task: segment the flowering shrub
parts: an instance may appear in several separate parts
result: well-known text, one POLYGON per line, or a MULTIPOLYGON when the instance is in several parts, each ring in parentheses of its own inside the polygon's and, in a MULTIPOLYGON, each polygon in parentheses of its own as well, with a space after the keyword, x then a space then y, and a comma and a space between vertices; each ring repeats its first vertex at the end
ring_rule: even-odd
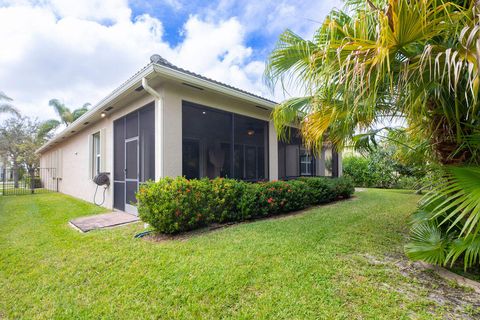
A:
POLYGON ((154 228, 164 233, 173 233, 195 229, 206 225, 215 219, 214 218, 209 206, 211 194, 210 182, 208 179, 190 180, 181 177, 173 179, 168 177, 162 179, 157 182, 148 182, 142 185, 136 197, 140 203, 139 208, 139 215, 143 221, 147 222, 154 228))
POLYGON ((325 203, 351 196, 354 190, 350 180, 342 178, 337 179, 319 178, 302 178, 297 180, 250 183, 229 179, 216 178, 212 180, 206 179, 198 179, 189 180, 182 177, 176 178, 164 178, 157 182, 148 182, 142 185, 137 195, 140 218, 158 231, 164 233, 174 233, 196 229, 214 223, 233 222, 279 214, 302 209, 314 204, 325 203))

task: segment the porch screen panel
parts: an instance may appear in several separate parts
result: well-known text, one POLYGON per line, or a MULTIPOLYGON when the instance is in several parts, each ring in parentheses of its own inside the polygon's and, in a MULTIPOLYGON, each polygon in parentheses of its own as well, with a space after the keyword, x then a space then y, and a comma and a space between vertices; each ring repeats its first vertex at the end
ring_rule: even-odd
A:
POLYGON ((264 121, 244 116, 236 115, 233 116, 234 120, 234 172, 235 178, 243 180, 251 180, 253 181, 266 179, 266 160, 267 158, 266 153, 267 149, 266 145, 267 127, 267 123, 264 121))
POLYGON ((114 122, 114 168, 113 172, 114 186, 114 207, 120 210, 124 210, 125 200, 125 181, 124 183, 125 173, 124 171, 125 167, 125 125, 125 120, 126 119, 122 118, 114 122))
POLYGON ((138 120, 138 112, 134 112, 129 114, 125 117, 126 126, 125 137, 127 139, 138 137, 138 131, 139 127, 138 120))
POLYGON ((215 177, 231 177, 232 129, 232 118, 231 114, 209 108, 199 107, 188 103, 184 103, 182 113, 182 137, 183 141, 182 150, 183 154, 182 165, 183 174, 188 178, 215 177))
POLYGON ((154 103, 143 108, 139 112, 139 142, 140 174, 139 180, 142 182, 149 180, 155 180, 155 112, 154 103))
POLYGON ((183 153, 182 160, 183 175, 188 178, 215 177, 226 177, 253 181, 267 178, 268 166, 268 122, 252 118, 184 102, 182 112, 183 153))

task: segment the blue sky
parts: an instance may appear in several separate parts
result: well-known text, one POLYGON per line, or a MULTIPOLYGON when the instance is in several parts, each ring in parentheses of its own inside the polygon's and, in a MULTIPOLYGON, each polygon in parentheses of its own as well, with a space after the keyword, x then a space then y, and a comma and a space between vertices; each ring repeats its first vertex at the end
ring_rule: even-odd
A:
POLYGON ((264 59, 273 48, 280 33, 288 27, 303 36, 310 37, 314 29, 319 26, 331 8, 340 8, 342 4, 341 0, 299 1, 286 0, 282 1, 257 1, 260 5, 254 1, 224 1, 220 0, 212 1, 201 0, 197 1, 173 0, 165 2, 159 1, 145 1, 133 0, 128 2, 132 10, 132 17, 148 14, 157 18, 162 22, 164 29, 164 39, 172 45, 180 44, 184 38, 182 28, 191 15, 196 15, 203 19, 212 20, 220 20, 235 17, 240 18, 240 22, 253 26, 247 31, 246 45, 254 49, 252 59, 264 59), (265 28, 269 23, 268 13, 275 12, 275 8, 282 7, 294 7, 294 11, 284 10, 284 14, 278 15, 278 19, 283 21, 276 22, 275 27, 271 29, 265 28), (251 24, 252 20, 256 21, 251 24))
POLYGON ((281 32, 288 28, 304 37, 310 38, 332 8, 342 6, 341 0, 306 1, 302 0, 244 0, 240 1, 226 0, 205 1, 177 0, 151 1, 129 0, 0 0, 0 90, 14 99, 14 104, 25 114, 43 119, 56 116, 48 105, 50 99, 57 98, 73 108, 80 106, 87 102, 94 104, 149 62, 150 55, 157 53, 176 65, 257 94, 280 100, 286 97, 278 90, 273 93, 265 86, 262 79, 266 58, 273 48, 281 32), (28 81, 11 81, 20 75, 28 75, 28 81))

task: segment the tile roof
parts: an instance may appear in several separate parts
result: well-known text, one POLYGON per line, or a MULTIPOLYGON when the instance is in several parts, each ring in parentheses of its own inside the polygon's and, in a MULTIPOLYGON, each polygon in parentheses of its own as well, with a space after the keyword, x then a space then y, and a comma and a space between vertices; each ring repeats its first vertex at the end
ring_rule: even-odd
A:
POLYGON ((277 102, 266 98, 238 88, 227 84, 204 76, 185 69, 179 67, 171 63, 159 55, 155 54, 150 57, 151 64, 155 64, 163 66, 183 73, 212 83, 218 85, 249 95, 253 97, 261 99, 271 103, 277 104, 277 102))

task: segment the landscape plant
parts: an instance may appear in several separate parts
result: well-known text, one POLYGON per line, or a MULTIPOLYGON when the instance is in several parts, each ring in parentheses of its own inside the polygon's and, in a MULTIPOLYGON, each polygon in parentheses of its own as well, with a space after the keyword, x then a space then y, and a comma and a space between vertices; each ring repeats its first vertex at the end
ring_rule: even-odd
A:
POLYGON ((329 202, 350 197, 354 191, 352 182, 347 178, 304 178, 297 180, 250 183, 231 179, 218 178, 214 179, 187 179, 183 177, 171 178, 166 177, 156 182, 150 181, 143 184, 137 194, 139 215, 142 220, 150 225, 159 232, 169 234, 192 230, 216 223, 236 222, 276 215, 302 209, 312 205, 329 202))
MULTIPOLYGON (((412 224, 412 242, 406 249, 411 258, 419 258, 418 253, 430 245, 433 239, 439 239, 436 226, 446 226, 448 231, 460 228, 463 232, 453 234, 454 239, 445 245, 450 248, 455 243, 461 243, 476 254, 465 260, 465 267, 478 264, 480 216, 478 191, 480 184, 475 180, 477 167, 480 162, 480 104, 478 99, 480 87, 480 1, 408 0, 347 0, 345 10, 332 10, 311 40, 306 40, 288 29, 282 34, 267 63, 266 78, 272 89, 281 82, 283 88, 293 86, 303 90, 304 95, 286 100, 275 109, 273 116, 276 128, 282 134, 286 127, 294 123, 300 126, 304 140, 310 148, 319 149, 327 138, 339 150, 352 143, 358 135, 378 135, 380 126, 402 122, 411 145, 420 142, 427 146, 428 158, 442 167, 443 175, 439 181, 431 181, 432 191, 421 205, 432 209, 432 214, 424 221, 434 226, 425 230, 423 222, 412 224), (446 211, 455 208, 447 218, 440 219, 446 211), (433 205, 439 196, 442 200, 439 205, 433 205), (415 237, 420 228, 424 237, 415 237), (464 230, 463 225, 474 226, 464 230), (441 220, 437 225, 435 219, 441 220)), ((445 264, 448 259, 437 259, 436 263, 445 264)), ((392 127, 385 130, 396 130, 392 127)))

